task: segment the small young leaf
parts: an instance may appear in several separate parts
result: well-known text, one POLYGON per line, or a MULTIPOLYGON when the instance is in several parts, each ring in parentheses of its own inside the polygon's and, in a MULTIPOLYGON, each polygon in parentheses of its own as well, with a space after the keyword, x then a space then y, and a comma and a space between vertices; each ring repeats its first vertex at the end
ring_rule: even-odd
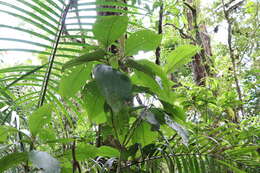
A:
POLYGON ((91 81, 93 82, 90 82, 86 85, 84 90, 83 93, 83 102, 84 100, 86 110, 89 118, 92 122, 97 124, 104 123, 106 120, 106 118, 104 110, 104 106, 105 100, 104 98, 99 91, 97 87, 97 85, 95 81, 91 81))
POLYGON ((102 16, 97 19, 93 27, 93 33, 96 39, 105 46, 105 49, 115 41, 121 37, 126 31, 128 23, 128 17, 126 16, 102 16))
POLYGON ((91 70, 92 64, 88 64, 87 66, 81 65, 83 66, 79 66, 73 69, 72 70, 68 75, 64 75, 60 81, 59 92, 63 97, 72 97, 85 85, 86 81, 90 79, 91 70))
POLYGON ((28 119, 29 127, 30 131, 33 136, 37 136, 35 135, 40 131, 43 126, 51 121, 51 115, 52 109, 50 105, 49 104, 45 104, 34 112, 33 112, 31 116, 29 116, 29 121, 28 119))
POLYGON ((125 52, 125 56, 131 56, 138 53, 140 51, 149 51, 153 50, 157 48, 161 42, 162 36, 157 34, 152 31, 148 30, 142 30, 134 33, 126 40, 125 52))
POLYGON ((0 161, 0 172, 3 172, 8 169, 18 165, 19 164, 23 163, 21 162, 26 162, 28 159, 28 153, 26 152, 15 152, 13 153, 12 153, 1 158, 0 161))
POLYGON ((60 173, 60 164, 58 160, 54 158, 49 154, 45 152, 39 151, 31 151, 29 154, 29 160, 39 169, 43 169, 44 171, 44 173, 60 173))
POLYGON ((167 73, 168 73, 172 72, 183 65, 191 61, 193 59, 191 59, 200 49, 199 47, 192 45, 183 45, 178 47, 173 51, 171 52, 167 59, 167 64, 165 65, 165 69, 167 73))
POLYGON ((114 69, 110 66, 100 64, 95 67, 94 72, 94 76, 97 82, 97 84, 107 102, 115 112, 119 112, 120 110, 123 106, 125 101, 129 101, 131 98, 132 89, 132 85, 130 79, 126 75, 121 72, 114 69))

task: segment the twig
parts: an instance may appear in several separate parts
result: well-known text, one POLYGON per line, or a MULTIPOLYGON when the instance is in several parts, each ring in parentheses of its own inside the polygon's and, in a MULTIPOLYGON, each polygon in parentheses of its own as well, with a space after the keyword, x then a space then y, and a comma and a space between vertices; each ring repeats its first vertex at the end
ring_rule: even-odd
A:
POLYGON ((171 26, 175 29, 179 31, 180 34, 183 39, 189 39, 193 41, 194 42, 196 42, 194 38, 191 36, 185 33, 184 33, 183 29, 179 28, 173 24, 169 23, 167 23, 166 22, 165 27, 166 25, 171 26))

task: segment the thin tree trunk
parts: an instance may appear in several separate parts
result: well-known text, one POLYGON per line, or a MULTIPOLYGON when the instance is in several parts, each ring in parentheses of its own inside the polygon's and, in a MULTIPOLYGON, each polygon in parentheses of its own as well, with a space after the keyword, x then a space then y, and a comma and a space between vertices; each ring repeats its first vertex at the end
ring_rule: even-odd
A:
MULTIPOLYGON (((162 34, 163 30, 163 24, 162 26, 163 20, 163 11, 164 5, 162 1, 161 2, 159 13, 158 29, 158 34, 162 34)), ((158 65, 160 65, 160 59, 161 49, 159 45, 156 50, 155 56, 156 54, 156 59, 155 63, 158 65)))
MULTIPOLYGON (((241 103, 241 106, 240 104, 239 108, 241 112, 242 116, 244 116, 243 104, 242 94, 238 78, 237 74, 236 59, 235 54, 234 56, 234 51, 232 47, 232 22, 229 16, 230 9, 237 7, 236 8, 245 1, 241 1, 236 4, 235 5, 231 7, 227 10, 226 9, 224 2, 224 0, 222 0, 223 9, 226 21, 227 21, 228 25, 228 45, 230 58, 232 63, 232 67, 233 75, 235 81, 236 89, 238 96, 238 98, 241 103)), ((238 120, 238 115, 236 115, 236 123, 238 120)))
MULTIPOLYGON (((194 77, 196 84, 200 86, 205 86, 205 79, 207 75, 206 69, 203 63, 205 62, 205 50, 203 49, 202 48, 201 52, 197 53, 193 58, 192 64, 194 77)), ((197 12, 196 8, 192 7, 191 5, 193 2, 193 0, 187 0, 187 2, 189 2, 184 4, 190 9, 187 11, 188 27, 188 28, 190 31, 195 30, 196 36, 195 44, 194 42, 193 44, 199 45, 203 47, 203 45, 200 32, 199 33, 199 28, 197 22, 197 12)))

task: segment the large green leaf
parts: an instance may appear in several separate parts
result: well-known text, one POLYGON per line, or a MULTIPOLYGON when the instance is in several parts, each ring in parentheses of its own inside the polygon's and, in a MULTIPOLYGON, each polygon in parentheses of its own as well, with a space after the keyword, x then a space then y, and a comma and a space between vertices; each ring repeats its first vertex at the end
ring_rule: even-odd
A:
POLYGON ((94 72, 94 76, 97 82, 97 84, 101 92, 104 96, 107 102, 115 112, 119 112, 122 107, 123 107, 124 103, 125 102, 131 100, 132 86, 130 79, 126 75, 121 72, 114 69, 110 66, 100 64, 95 67, 94 72))
POLYGON ((118 39, 123 35, 127 28, 128 22, 128 17, 126 16, 102 16, 97 19, 93 27, 93 33, 96 39, 100 42, 106 47, 107 47, 112 44, 112 43, 118 39))
POLYGON ((155 76, 155 78, 152 77, 146 73, 140 71, 136 71, 135 70, 134 75, 131 76, 131 81, 132 79, 133 84, 144 87, 149 88, 150 91, 155 94, 162 100, 169 102, 173 102, 175 98, 175 94, 172 92, 168 86, 168 82, 165 83, 161 81, 165 81, 166 80, 161 80, 161 78, 157 76, 155 76))
POLYGON ((174 71, 178 68, 187 63, 191 61, 193 59, 191 59, 200 49, 199 47, 192 45, 183 45, 178 47, 168 55, 167 60, 167 64, 166 62, 165 69, 167 73, 169 73, 174 71))
POLYGON ((8 169, 18 165, 19 164, 23 163, 21 162, 26 162, 28 159, 28 153, 26 152, 15 152, 13 153, 8 155, 1 158, 0 161, 0 172, 3 172, 8 169))
POLYGON ((148 87, 153 86, 153 88, 157 88, 156 90, 152 89, 152 91, 158 90, 157 91, 156 93, 162 97, 162 99, 167 100, 170 102, 172 102, 173 97, 170 96, 174 93, 172 93, 172 88, 173 84, 168 79, 166 74, 161 67, 154 63, 150 61, 144 59, 140 60, 134 60, 130 59, 126 61, 126 65, 139 71, 145 73, 142 75, 143 74, 138 74, 144 76, 144 74, 148 76, 146 77, 140 77, 141 82, 144 83, 146 82, 142 81, 146 79, 148 80, 152 80, 149 78, 152 78, 154 82, 151 83, 157 83, 154 86, 149 84, 151 82, 147 82, 148 85, 145 86, 148 87))
MULTIPOLYGON (((98 156, 98 148, 95 147, 95 146, 88 144, 81 143, 76 146, 75 153, 77 161, 83 161, 87 159, 91 159, 91 158, 93 159, 98 156)), ((73 160, 72 155, 72 151, 70 150, 68 150, 65 155, 66 155, 67 158, 71 160, 72 158, 73 160)))
POLYGON ((52 109, 51 105, 47 104, 45 104, 34 112, 29 117, 28 124, 29 122, 29 128, 31 132, 32 135, 34 136, 40 131, 43 126, 51 121, 51 117, 52 109))
POLYGON ((92 65, 93 64, 88 64, 87 66, 83 65, 82 66, 78 66, 71 71, 68 75, 64 75, 60 81, 59 92, 63 97, 72 97, 87 83, 85 82, 91 78, 90 73, 91 75, 92 65))
POLYGON ((148 30, 141 30, 132 34, 126 41, 125 52, 125 56, 131 56, 138 53, 140 51, 149 51, 153 50, 157 48, 161 42, 162 38, 162 36, 157 34, 152 31, 148 30))
POLYGON ((139 71, 135 71, 133 76, 131 76, 131 79, 134 85, 135 83, 136 85, 145 87, 149 88, 152 92, 158 94, 156 95, 160 95, 161 91, 160 85, 150 76, 144 73, 139 71))
POLYGON ((43 169, 44 171, 44 173, 60 173, 60 164, 58 160, 54 158, 49 154, 45 152, 39 151, 31 151, 29 154, 29 160, 39 169, 43 169))
POLYGON ((123 143, 124 139, 128 132, 129 128, 129 117, 130 117, 129 113, 128 108, 127 106, 122 106, 124 107, 121 107, 119 112, 115 112, 113 113, 111 118, 114 130, 116 131, 116 134, 120 142, 123 143))
POLYGON ((104 111, 104 107, 105 99, 101 94, 97 87, 96 81, 92 81, 86 85, 84 90, 83 93, 83 98, 85 105, 86 110, 89 118, 93 123, 98 123, 96 124, 104 123, 106 120, 105 112, 104 111))
POLYGON ((182 107, 179 106, 174 104, 170 104, 169 102, 166 102, 162 100, 159 101, 162 103, 164 110, 165 111, 169 114, 173 116, 172 118, 176 120, 176 121, 179 120, 185 121, 186 119, 185 111, 184 111, 182 107))
POLYGON ((120 156, 120 152, 116 149, 108 146, 100 146, 102 147, 98 148, 98 154, 99 156, 110 157, 118 157, 120 156))
POLYGON ((142 122, 135 130, 132 138, 132 142, 135 143, 140 143, 143 147, 156 141, 158 135, 157 132, 155 132, 151 131, 151 125, 146 122, 142 122))

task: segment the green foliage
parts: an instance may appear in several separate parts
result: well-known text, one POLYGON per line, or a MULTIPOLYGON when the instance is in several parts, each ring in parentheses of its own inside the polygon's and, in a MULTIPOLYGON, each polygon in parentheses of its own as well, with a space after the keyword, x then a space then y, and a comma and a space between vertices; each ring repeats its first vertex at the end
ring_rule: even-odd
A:
POLYGON ((151 125, 150 125, 146 122, 142 122, 135 130, 134 135, 133 133, 132 143, 140 143, 143 147, 149 144, 156 142, 156 141, 158 134, 155 132, 151 131, 151 125))
POLYGON ((98 18, 93 27, 93 33, 95 37, 99 42, 103 44, 106 49, 109 46, 118 39, 124 34, 127 28, 128 22, 128 17, 126 16, 103 16, 98 18))
POLYGON ((97 85, 95 81, 91 81, 93 82, 90 82, 86 85, 84 90, 83 93, 83 99, 88 116, 91 121, 98 124, 103 123, 106 121, 106 118, 104 110, 105 98, 103 97, 98 89, 97 85))
POLYGON ((112 158, 110 157, 117 157, 117 159, 120 155, 120 152, 114 148, 107 146, 101 146, 98 150, 98 154, 97 155, 99 156, 108 157, 112 158))
POLYGON ((106 53, 103 49, 99 49, 97 50, 96 50, 92 52, 84 54, 67 62, 63 65, 63 69, 66 69, 73 66, 80 65, 81 65, 88 62, 92 61, 96 61, 104 59, 104 57, 106 54, 106 53))
POLYGON ((174 51, 170 52, 170 53, 167 58, 167 63, 165 67, 165 71, 168 73, 172 72, 176 70, 182 66, 182 65, 186 64, 191 61, 193 56, 201 49, 196 46, 192 45, 184 45, 177 47, 174 51))
POLYGON ((95 67, 93 74, 94 72, 94 77, 97 82, 97 84, 102 94, 105 98, 108 104, 110 105, 114 112, 116 112, 120 111, 124 104, 124 102, 128 101, 131 99, 132 87, 131 81, 129 79, 126 75, 114 69, 113 70, 111 66, 100 64, 95 67))
POLYGON ((28 153, 22 152, 24 153, 15 152, 10 154, 6 156, 5 156, 0 159, 0 163, 1 167, 0 168, 0 172, 4 172, 4 171, 8 170, 8 169, 18 165, 19 164, 23 163, 21 162, 26 162, 28 159, 28 153))
POLYGON ((141 30, 134 33, 126 40, 125 51, 125 56, 131 56, 138 53, 140 51, 151 51, 157 48, 161 42, 162 36, 157 34, 152 31, 148 30, 141 30))
POLYGON ((52 109, 51 105, 47 104, 45 104, 30 115, 28 121, 29 128, 32 135, 35 136, 40 132, 41 128, 43 128, 43 126, 51 122, 51 119, 52 109))
POLYGON ((1 13, 8 15, 23 21, 24 25, 14 26, 7 24, 0 24, 0 29, 7 29, 13 32, 21 32, 24 37, 20 38, 10 35, 0 38, 5 47, 0 49, 4 60, 9 51, 32 53, 41 59, 49 57, 48 63, 39 65, 28 65, 26 60, 20 65, 0 69, 0 172, 99 172, 149 172, 206 173, 219 172, 223 173, 238 172, 258 173, 260 157, 258 102, 258 57, 259 53, 256 43, 260 40, 257 20, 259 3, 250 1, 234 6, 225 5, 232 18, 231 46, 225 43, 210 43, 211 32, 206 32, 206 25, 213 29, 218 24, 222 24, 224 20, 220 1, 215 2, 212 9, 201 8, 198 3, 189 4, 177 1, 138 1, 132 0, 131 4, 112 0, 101 0, 86 2, 57 0, 37 1, 14 0, 16 2, 5 2, 0 0, 1 13), (154 56, 143 55, 142 60, 138 59, 141 51, 155 53, 155 58, 160 60, 160 65, 154 63, 154 56), (27 49, 10 46, 4 42, 11 42, 29 45, 27 49), (202 85, 198 85, 194 81, 201 73, 205 73, 202 85), (191 8, 195 15, 192 22, 187 14, 191 8))
POLYGON ((87 83, 85 82, 91 78, 91 69, 92 65, 91 63, 86 66, 85 65, 79 66, 78 66, 73 69, 67 74, 63 75, 60 82, 59 92, 61 96, 69 98, 69 97, 73 97, 79 90, 83 88, 83 86, 87 83))

